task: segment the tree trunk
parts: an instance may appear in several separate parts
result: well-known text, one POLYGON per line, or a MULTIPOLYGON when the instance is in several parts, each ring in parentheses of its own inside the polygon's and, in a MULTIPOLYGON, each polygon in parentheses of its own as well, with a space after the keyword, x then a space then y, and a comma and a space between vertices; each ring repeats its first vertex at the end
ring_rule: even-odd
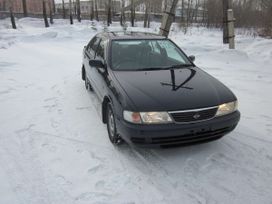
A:
POLYGON ((80 0, 75 1, 77 2, 77 18, 78 22, 81 22, 81 13, 80 0))
POLYGON ((28 15, 27 9, 27 5, 26 0, 22 0, 23 10, 24 17, 27 17, 28 15))
POLYGON ((125 21, 125 11, 123 10, 124 6, 124 2, 125 4, 124 0, 122 0, 122 3, 121 10, 122 8, 121 12, 120 21, 120 25, 123 26, 125 21))
POLYGON ((98 22, 99 20, 98 9, 97 0, 93 0, 95 1, 95 17, 98 22))
POLYGON ((51 0, 49 2, 49 14, 50 20, 50 24, 53 24, 54 23, 53 19, 52 8, 52 4, 51 0))
POLYGON ((64 0, 62 0, 62 14, 64 20, 66 17, 65 5, 64 0))
POLYGON ((148 4, 150 4, 147 0, 145 3, 145 9, 144 24, 145 29, 148 25, 148 20, 150 13, 149 9, 150 5, 148 4))
POLYGON ((89 1, 90 5, 90 20, 93 21, 94 17, 94 4, 93 0, 91 0, 89 1))
POLYGON ((54 15, 56 12, 56 7, 55 0, 52 0, 53 6, 52 7, 54 8, 52 8, 54 15))
POLYGON ((131 0, 131 26, 134 27, 135 15, 135 9, 134 0, 131 0))
POLYGON ((10 6, 10 17, 13 30, 14 29, 18 28, 16 26, 14 15, 13 12, 13 8, 14 7, 10 6))
POLYGON ((160 29, 160 35, 166 36, 167 37, 170 31, 171 26, 173 21, 174 21, 176 6, 178 2, 178 0, 173 0, 172 4, 170 8, 168 8, 163 17, 160 29))
POLYGON ((182 0, 182 4, 181 17, 181 21, 184 22, 184 12, 185 12, 184 8, 185 8, 184 4, 184 0, 182 0))
POLYGON ((199 0, 196 0, 195 10, 194 15, 195 19, 194 20, 196 23, 198 20, 198 14, 199 4, 199 0))
POLYGON ((77 8, 75 0, 73 0, 73 5, 74 15, 78 14, 77 13, 77 8))
POLYGON ((107 24, 109 27, 112 22, 111 17, 111 9, 112 11, 111 6, 112 6, 111 3, 112 3, 111 0, 108 0, 107 9, 107 24))
POLYGON ((206 10, 206 0, 203 0, 203 8, 202 21, 203 26, 205 22, 205 18, 206 14, 205 16, 206 10))
POLYGON ((42 5, 43 3, 43 17, 44 19, 45 27, 49 27, 48 18, 47 20, 46 6, 45 0, 43 0, 42 5))
POLYGON ((3 11, 6 11, 7 10, 6 5, 6 0, 3 0, 3 7, 2 5, 3 11))
POLYGON ((168 4, 168 0, 164 0, 164 11, 163 9, 164 13, 167 9, 168 4))
POLYGON ((72 2, 73 1, 69 0, 69 10, 70 20, 70 24, 73 25, 73 19, 72 6, 72 2))

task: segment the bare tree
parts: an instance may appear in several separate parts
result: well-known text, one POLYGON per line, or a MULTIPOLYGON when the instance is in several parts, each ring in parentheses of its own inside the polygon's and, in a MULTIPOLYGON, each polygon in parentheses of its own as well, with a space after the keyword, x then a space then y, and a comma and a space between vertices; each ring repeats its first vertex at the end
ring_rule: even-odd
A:
POLYGON ((272 1, 270 0, 261 0, 261 7, 263 11, 262 14, 263 19, 264 19, 262 24, 263 28, 263 30, 262 35, 266 36, 270 36, 272 39, 272 1))
POLYGON ((75 1, 77 2, 77 18, 78 22, 81 22, 81 13, 80 0, 75 1))
POLYGON ((42 4, 43 8, 43 15, 45 26, 45 27, 49 27, 49 23, 48 22, 46 8, 46 4, 45 0, 43 0, 42 4))
POLYGON ((52 0, 53 7, 52 5, 53 9, 52 7, 53 11, 54 15, 56 12, 56 7, 55 0, 52 0))
POLYGON ((181 7, 182 5, 181 16, 181 21, 184 22, 185 22, 184 19, 185 8, 185 4, 184 0, 182 0, 182 4, 181 7))
POLYGON ((145 1, 145 11, 144 22, 144 26, 145 28, 150 26, 149 25, 150 20, 149 22, 150 18, 150 1, 145 1))
POLYGON ((94 1, 92 0, 89 1, 90 7, 90 20, 93 21, 94 17, 94 1))
POLYGON ((49 14, 50 20, 50 24, 53 24, 54 23, 53 19, 52 8, 52 4, 51 0, 49 0, 48 2, 49 6, 48 4, 49 8, 49 14))
POLYGON ((203 9, 202 18, 202 23, 204 26, 206 15, 205 16, 206 13, 206 0, 203 0, 203 6, 202 4, 203 9))
POLYGON ((107 24, 109 27, 112 22, 112 1, 110 0, 108 0, 107 5, 105 8, 107 8, 107 24))
POLYGON ((131 0, 131 10, 130 8, 131 12, 131 26, 134 27, 135 17, 135 7, 134 0, 131 0))
POLYGON ((161 25, 160 30, 160 35, 166 36, 167 37, 170 31, 171 26, 173 21, 174 21, 176 6, 177 6, 178 0, 173 0, 173 1, 170 7, 168 8, 167 9, 165 13, 164 14, 161 25))
POLYGON ((95 17, 98 22, 99 20, 98 7, 98 5, 97 0, 93 0, 95 1, 95 17))
POLYGON ((124 10, 125 2, 126 1, 122 0, 121 4, 121 8, 120 21, 120 25, 123 26, 125 21, 125 11, 124 10))
POLYGON ((9 9, 10 11, 10 17, 13 30, 14 29, 18 28, 16 26, 14 15, 13 12, 13 6, 11 1, 9 9))
POLYGON ((27 5, 26 0, 22 0, 23 10, 24 17, 27 17, 28 15, 27 9, 27 5))
POLYGON ((72 2, 73 1, 69 0, 69 10, 70 20, 70 24, 73 25, 73 16, 72 9, 73 11, 72 6, 72 2))
POLYGON ((6 5, 6 0, 3 0, 2 6, 2 10, 5 11, 7 10, 6 5))
POLYGON ((65 20, 66 17, 66 13, 64 0, 62 0, 62 15, 65 20))

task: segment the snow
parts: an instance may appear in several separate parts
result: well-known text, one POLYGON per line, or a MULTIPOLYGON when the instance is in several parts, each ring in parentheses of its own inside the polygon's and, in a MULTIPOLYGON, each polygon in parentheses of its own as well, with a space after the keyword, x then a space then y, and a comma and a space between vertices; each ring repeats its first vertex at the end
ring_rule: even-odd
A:
MULTIPOLYGON (((122 204, 155 203, 250 203, 272 204, 272 107, 272 40, 241 35, 237 35, 237 50, 230 50, 221 43, 222 33, 218 29, 193 28, 185 35, 179 30, 178 26, 174 26, 170 38, 183 48, 188 55, 195 55, 197 65, 223 82, 232 89, 239 99, 239 108, 242 114, 240 123, 236 130, 219 141, 195 146, 170 149, 149 149, 133 148, 126 145, 115 147, 109 142, 105 126, 101 121, 100 105, 94 94, 86 91, 80 74, 82 49, 93 36, 104 29, 103 23, 84 21, 80 24, 69 25, 67 20, 56 20, 54 25, 45 30, 42 19, 23 18, 17 21, 19 30, 11 30, 9 19, 0 21, 0 186, 0 203, 11 204, 27 204, 114 203, 122 204)), ((158 32, 159 24, 153 23, 151 29, 143 29, 141 22, 134 30, 158 32)), ((110 30, 120 30, 118 23, 114 23, 110 30)))

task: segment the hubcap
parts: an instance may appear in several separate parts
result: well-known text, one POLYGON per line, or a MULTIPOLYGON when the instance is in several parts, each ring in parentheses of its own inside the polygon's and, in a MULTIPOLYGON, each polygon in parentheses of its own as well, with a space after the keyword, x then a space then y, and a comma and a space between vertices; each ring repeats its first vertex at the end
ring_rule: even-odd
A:
POLYGON ((86 89, 90 88, 88 86, 88 82, 86 77, 85 81, 85 85, 86 89))

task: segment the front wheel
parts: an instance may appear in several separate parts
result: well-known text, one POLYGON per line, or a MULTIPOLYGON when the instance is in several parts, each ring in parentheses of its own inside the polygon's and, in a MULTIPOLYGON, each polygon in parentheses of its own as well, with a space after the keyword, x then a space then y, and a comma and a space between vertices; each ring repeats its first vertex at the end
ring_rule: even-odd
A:
POLYGON ((123 142, 122 138, 118 135, 116 127, 115 118, 111 103, 109 103, 107 107, 107 128, 110 141, 115 145, 119 145, 123 142))

